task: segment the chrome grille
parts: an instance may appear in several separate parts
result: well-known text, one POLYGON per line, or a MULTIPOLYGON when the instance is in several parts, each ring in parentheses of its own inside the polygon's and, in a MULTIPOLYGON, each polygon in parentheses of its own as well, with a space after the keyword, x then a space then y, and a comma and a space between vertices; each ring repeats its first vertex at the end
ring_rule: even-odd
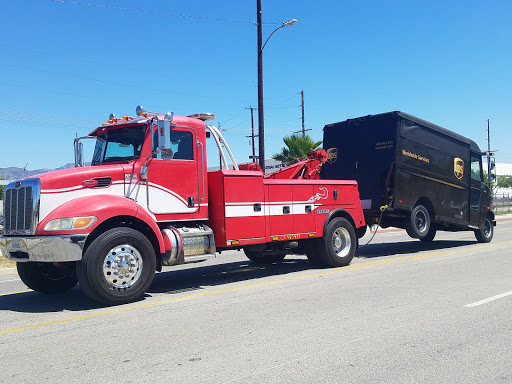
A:
POLYGON ((29 235, 34 234, 38 216, 38 208, 40 188, 40 184, 39 179, 26 179, 28 180, 19 181, 8 185, 5 191, 4 212, 4 231, 5 235, 29 235))

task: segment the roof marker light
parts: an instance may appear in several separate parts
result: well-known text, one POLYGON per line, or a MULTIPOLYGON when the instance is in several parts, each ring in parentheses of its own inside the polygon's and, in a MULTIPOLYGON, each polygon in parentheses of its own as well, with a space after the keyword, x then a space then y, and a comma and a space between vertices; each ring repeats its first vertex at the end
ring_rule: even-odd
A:
POLYGON ((212 113, 195 113, 197 114, 190 115, 187 117, 194 118, 204 121, 208 121, 217 119, 216 115, 212 113))

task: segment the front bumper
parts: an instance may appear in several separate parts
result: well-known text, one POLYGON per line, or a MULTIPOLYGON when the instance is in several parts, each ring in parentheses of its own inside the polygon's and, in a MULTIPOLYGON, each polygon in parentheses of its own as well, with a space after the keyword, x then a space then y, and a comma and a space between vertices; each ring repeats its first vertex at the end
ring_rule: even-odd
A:
POLYGON ((34 237, 12 237, 0 236, 0 254, 10 260, 22 262, 65 262, 78 261, 82 259, 82 253, 88 234, 83 235, 54 236, 34 237))

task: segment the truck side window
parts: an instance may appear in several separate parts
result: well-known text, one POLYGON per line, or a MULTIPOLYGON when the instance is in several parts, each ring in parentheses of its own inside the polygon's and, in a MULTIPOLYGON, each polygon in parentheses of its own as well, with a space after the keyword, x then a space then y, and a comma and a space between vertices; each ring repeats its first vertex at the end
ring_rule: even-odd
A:
POLYGON ((170 136, 173 147, 176 145, 176 150, 174 153, 173 159, 194 160, 193 143, 193 136, 191 132, 186 131, 182 131, 172 130, 170 136))
MULTIPOLYGON (((193 146, 194 140, 192 132, 188 131, 181 131, 172 129, 170 135, 171 149, 167 152, 173 154, 171 159, 193 160, 194 158, 193 146)), ((152 158, 165 159, 165 153, 162 151, 158 151, 158 142, 157 131, 155 131, 153 138, 153 152, 155 153, 152 158)))
POLYGON ((471 157, 471 179, 478 181, 483 181, 482 178, 482 174, 481 170, 480 159, 479 158, 471 157))

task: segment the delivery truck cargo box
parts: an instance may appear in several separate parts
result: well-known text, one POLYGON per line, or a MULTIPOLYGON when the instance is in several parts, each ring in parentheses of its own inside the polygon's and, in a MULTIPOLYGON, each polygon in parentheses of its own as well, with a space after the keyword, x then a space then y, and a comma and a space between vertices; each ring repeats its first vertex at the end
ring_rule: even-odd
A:
MULTIPOLYGON (((380 219, 382 225, 411 229, 412 214, 419 205, 425 208, 420 218, 436 229, 457 230, 479 227, 489 211, 490 195, 489 190, 483 182, 481 151, 475 142, 463 136, 403 112, 397 111, 375 115, 370 115, 324 126, 323 145, 329 157, 322 170, 321 177, 327 179, 355 179, 358 183, 361 201, 367 222, 375 223, 380 219), (386 209, 381 218, 380 211, 386 209)), ((422 237, 410 232, 416 237, 422 237)))

